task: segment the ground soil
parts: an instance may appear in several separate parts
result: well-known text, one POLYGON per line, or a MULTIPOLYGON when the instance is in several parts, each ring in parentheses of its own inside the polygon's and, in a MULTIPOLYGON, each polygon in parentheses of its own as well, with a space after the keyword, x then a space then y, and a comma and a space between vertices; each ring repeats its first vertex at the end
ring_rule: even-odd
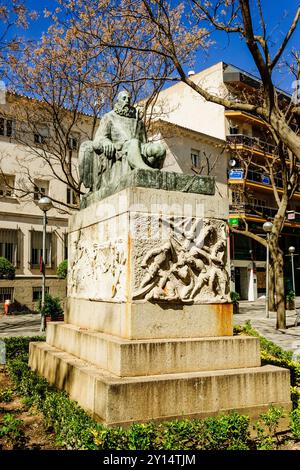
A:
MULTIPOLYGON (((0 437, 0 450, 14 450, 18 449, 39 450, 59 450, 59 447, 55 445, 55 435, 44 428, 42 415, 37 410, 30 408, 24 404, 21 398, 14 392, 12 398, 8 403, 0 402, 0 429, 4 414, 11 414, 14 418, 22 421, 22 425, 20 427, 22 434, 24 433, 21 445, 17 440, 6 436, 0 437)), ((0 366, 0 391, 14 388, 12 383, 4 366, 0 366)))

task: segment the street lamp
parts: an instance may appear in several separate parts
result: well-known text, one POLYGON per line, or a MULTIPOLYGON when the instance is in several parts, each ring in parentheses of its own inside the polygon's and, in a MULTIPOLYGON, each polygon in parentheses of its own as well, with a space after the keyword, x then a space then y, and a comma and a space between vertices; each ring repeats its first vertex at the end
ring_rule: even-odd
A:
POLYGON ((293 260, 295 253, 295 248, 294 246, 290 246, 288 249, 289 252, 291 257, 292 271, 292 278, 293 290, 295 293, 295 283, 294 266, 294 260, 293 260))
POLYGON ((268 221, 263 224, 263 229, 266 233, 267 248, 266 265, 266 307, 265 305, 266 311, 266 318, 269 318, 269 239, 273 226, 272 222, 268 221))
POLYGON ((41 310, 41 321, 40 332, 44 332, 46 328, 45 321, 44 307, 45 301, 45 297, 46 275, 46 234, 47 217, 46 212, 52 208, 52 201, 46 196, 39 199, 38 204, 40 208, 44 213, 43 218, 43 231, 42 252, 41 261, 42 283, 42 287, 41 310))

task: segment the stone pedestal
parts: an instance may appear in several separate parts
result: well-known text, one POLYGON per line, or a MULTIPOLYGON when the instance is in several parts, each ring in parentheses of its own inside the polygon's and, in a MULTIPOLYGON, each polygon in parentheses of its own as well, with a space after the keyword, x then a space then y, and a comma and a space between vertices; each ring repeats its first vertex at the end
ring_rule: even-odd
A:
POLYGON ((50 323, 47 327, 47 343, 30 343, 30 366, 66 392, 97 419, 109 425, 123 425, 138 421, 204 416, 234 409, 255 415, 267 409, 271 403, 286 408, 290 408, 289 371, 273 366, 260 367, 259 341, 255 338, 232 337, 232 305, 229 298, 229 281, 227 251, 227 205, 221 200, 211 195, 135 187, 125 189, 100 201, 96 201, 72 217, 69 228, 69 251, 68 300, 65 323, 50 323))

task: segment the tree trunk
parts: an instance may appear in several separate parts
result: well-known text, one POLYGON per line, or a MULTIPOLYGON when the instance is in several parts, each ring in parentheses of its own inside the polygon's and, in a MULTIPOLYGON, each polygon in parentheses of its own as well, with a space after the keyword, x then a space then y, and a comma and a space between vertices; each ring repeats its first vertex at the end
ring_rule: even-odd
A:
POLYGON ((276 312, 275 292, 275 280, 274 265, 273 260, 271 260, 269 266, 269 298, 268 300, 269 310, 274 312, 275 310, 276 312))
POLYGON ((283 268, 284 264, 283 255, 279 249, 277 249, 276 257, 274 255, 274 271, 276 279, 275 287, 276 297, 276 306, 277 316, 276 325, 276 329, 286 329, 286 319, 285 300, 284 277, 284 270, 283 268))

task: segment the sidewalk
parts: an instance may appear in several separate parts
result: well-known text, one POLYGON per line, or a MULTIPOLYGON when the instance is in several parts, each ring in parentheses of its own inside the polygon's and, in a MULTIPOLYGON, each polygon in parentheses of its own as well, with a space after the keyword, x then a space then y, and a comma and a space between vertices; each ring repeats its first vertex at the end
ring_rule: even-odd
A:
MULTIPOLYGON (((262 335, 281 347, 285 350, 292 351, 297 355, 300 355, 300 323, 295 327, 294 325, 296 316, 296 312, 287 310, 286 313, 286 322, 287 326, 286 330, 276 330, 276 312, 269 312, 269 318, 266 318, 265 303, 265 299, 260 299, 254 302, 240 301, 239 306, 239 314, 233 315, 233 323, 236 325, 243 325, 248 320, 250 320, 251 325, 262 335)), ((300 298, 296 297, 296 307, 300 309, 300 298)))
POLYGON ((0 337, 21 336, 32 336, 41 335, 40 330, 41 318, 40 314, 6 315, 0 314, 0 337))

